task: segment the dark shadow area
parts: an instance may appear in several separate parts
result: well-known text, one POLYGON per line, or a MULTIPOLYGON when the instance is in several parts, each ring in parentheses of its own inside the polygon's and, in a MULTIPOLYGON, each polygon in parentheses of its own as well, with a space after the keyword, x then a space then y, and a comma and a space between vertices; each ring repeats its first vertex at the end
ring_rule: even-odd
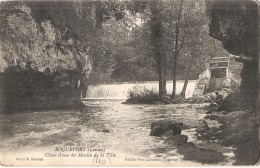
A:
POLYGON ((15 66, 7 68, 4 72, 0 74, 0 80, 1 110, 6 111, 15 111, 32 110, 51 109, 62 108, 79 107, 84 106, 81 100, 81 89, 77 86, 79 77, 78 72, 70 70, 65 70, 57 72, 54 72, 50 74, 37 71, 32 69, 22 70, 15 66))
POLYGON ((243 68, 241 74, 242 81, 238 92, 236 92, 230 95, 223 104, 221 110, 225 110, 233 114, 237 114, 236 110, 243 111, 248 114, 247 117, 241 117, 238 119, 238 115, 232 115, 229 117, 240 121, 238 122, 228 123, 227 126, 229 131, 228 135, 230 139, 229 143, 230 143, 236 148, 235 155, 236 160, 235 165, 253 165, 257 163, 259 159, 259 122, 257 119, 259 115, 259 97, 258 99, 259 91, 259 70, 259 7, 256 2, 249 0, 229 0, 227 1, 217 0, 215 1, 207 1, 207 13, 210 21, 209 23, 210 35, 215 38, 221 41, 223 46, 229 53, 233 54, 236 60, 243 63, 243 68))

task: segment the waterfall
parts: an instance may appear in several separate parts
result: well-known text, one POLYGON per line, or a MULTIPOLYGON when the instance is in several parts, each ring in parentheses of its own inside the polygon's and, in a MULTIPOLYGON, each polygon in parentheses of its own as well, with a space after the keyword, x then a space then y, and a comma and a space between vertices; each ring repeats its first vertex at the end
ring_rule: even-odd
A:
MULTIPOLYGON (((148 90, 154 90, 158 92, 158 82, 154 81, 148 81, 150 82, 146 82, 134 83, 135 82, 127 83, 122 83, 108 84, 104 84, 93 86, 95 85, 90 85, 87 92, 86 99, 127 99, 128 97, 128 92, 133 89, 138 87, 140 88, 144 88, 148 90)), ((186 91, 186 98, 192 97, 195 87, 197 80, 189 80, 189 82, 186 91)), ((176 93, 178 94, 182 93, 181 92, 185 81, 181 80, 176 82, 176 93)), ((172 92, 172 81, 167 81, 166 85, 167 93, 167 94, 171 94, 172 92)))

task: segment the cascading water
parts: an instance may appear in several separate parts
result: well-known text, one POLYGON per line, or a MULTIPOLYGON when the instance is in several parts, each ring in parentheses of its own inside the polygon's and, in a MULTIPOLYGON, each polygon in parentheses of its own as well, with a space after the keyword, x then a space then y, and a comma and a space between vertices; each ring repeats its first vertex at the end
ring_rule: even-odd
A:
MULTIPOLYGON (((128 92, 131 90, 138 88, 142 88, 146 90, 153 90, 158 92, 158 82, 152 81, 148 81, 150 82, 134 83, 125 83, 107 84, 103 84, 95 86, 91 85, 88 88, 86 99, 127 99, 128 97, 128 92)), ((192 97, 197 81, 198 80, 189 80, 189 82, 186 91, 186 98, 192 97)), ((180 94, 184 84, 184 80, 181 80, 176 82, 176 94, 180 94)), ((166 85, 167 93, 170 94, 172 93, 172 81, 167 81, 166 85)))

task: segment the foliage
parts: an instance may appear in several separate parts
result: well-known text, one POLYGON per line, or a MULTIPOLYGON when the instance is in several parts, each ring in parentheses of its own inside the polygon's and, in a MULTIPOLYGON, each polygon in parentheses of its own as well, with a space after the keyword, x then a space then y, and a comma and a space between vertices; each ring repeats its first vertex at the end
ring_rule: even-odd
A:
POLYGON ((141 103, 150 104, 154 103, 154 102, 159 100, 159 96, 158 92, 152 89, 152 90, 147 89, 145 88, 135 87, 134 89, 129 91, 128 94, 128 101, 127 99, 126 103, 141 103))
MULTIPOLYGON (((84 64, 86 57, 90 58, 93 65, 93 72, 88 81, 89 84, 129 81, 137 81, 158 80, 158 67, 163 69, 164 76, 164 80, 168 80, 172 79, 173 72, 172 67, 173 61, 172 57, 175 53, 174 45, 176 40, 175 35, 175 21, 177 17, 178 5, 179 1, 121 1, 115 0, 109 1, 104 0, 100 1, 29 1, 16 3, 8 2, 1 3, 1 18, 2 28, 0 33, 1 41, 4 41, 1 50, 5 51, 5 55, 0 56, 0 61, 2 66, 14 65, 14 59, 22 60, 21 62, 33 61, 42 70, 49 66, 57 68, 74 69, 81 69, 85 66, 84 64), (154 20, 161 24, 161 41, 159 45, 153 42, 158 27, 156 27, 154 20), (159 46, 160 50, 159 55, 154 52, 159 46), (158 13, 152 17, 152 10, 158 13), (160 67, 157 62, 161 59, 160 67), (9 23, 18 23, 13 25, 9 23), (155 27, 155 31, 151 30, 155 27)), ((214 41, 208 34, 207 22, 203 2, 190 0, 184 0, 182 19, 180 23, 180 33, 178 41, 182 48, 179 52, 179 56, 176 62, 176 80, 183 79, 197 79, 199 74, 203 68, 205 58, 214 56, 221 56, 227 54, 221 48, 221 44, 214 41)))

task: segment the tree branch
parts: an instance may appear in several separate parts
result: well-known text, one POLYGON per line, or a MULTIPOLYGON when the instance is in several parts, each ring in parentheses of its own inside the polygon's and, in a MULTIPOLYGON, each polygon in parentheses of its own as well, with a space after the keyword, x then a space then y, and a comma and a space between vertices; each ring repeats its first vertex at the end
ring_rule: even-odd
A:
POLYGON ((176 52, 177 52, 178 55, 179 53, 182 48, 184 44, 184 41, 187 33, 183 28, 184 32, 184 35, 182 39, 180 47, 178 48, 176 52))

